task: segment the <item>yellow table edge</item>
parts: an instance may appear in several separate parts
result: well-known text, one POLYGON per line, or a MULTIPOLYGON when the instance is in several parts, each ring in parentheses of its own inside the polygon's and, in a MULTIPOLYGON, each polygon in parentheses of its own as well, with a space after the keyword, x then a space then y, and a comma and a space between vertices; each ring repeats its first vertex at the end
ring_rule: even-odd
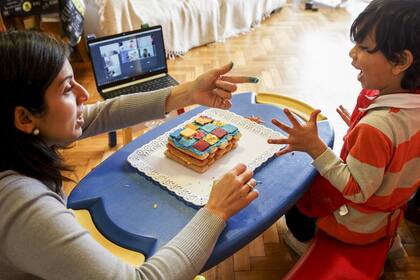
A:
POLYGON ((130 264, 135 266, 139 266, 144 263, 145 257, 143 254, 124 248, 115 244, 110 241, 99 232, 94 223, 88 210, 82 210, 72 210, 74 213, 77 220, 85 229, 89 231, 92 236, 97 242, 114 255, 118 257, 124 261, 130 264))
MULTIPOLYGON (((258 92, 256 95, 256 102, 260 104, 268 104, 278 106, 282 108, 287 108, 294 113, 303 119, 308 121, 311 114, 315 109, 311 106, 303 102, 288 96, 282 95, 277 93, 263 92, 258 92)), ((316 121, 321 121, 327 119, 323 114, 319 114, 316 121)))

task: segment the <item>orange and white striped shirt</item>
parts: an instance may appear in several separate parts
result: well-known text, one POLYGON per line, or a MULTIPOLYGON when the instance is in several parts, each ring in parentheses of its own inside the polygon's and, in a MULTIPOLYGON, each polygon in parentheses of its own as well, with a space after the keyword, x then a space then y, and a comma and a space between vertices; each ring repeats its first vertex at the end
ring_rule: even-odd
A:
POLYGON ((373 242, 386 235, 390 225, 393 230, 397 227, 402 217, 400 207, 405 204, 420 185, 420 94, 412 94, 403 93, 379 96, 366 109, 366 114, 347 135, 345 140, 348 148, 348 153, 345 163, 329 149, 328 149, 312 163, 323 176, 350 201, 344 207, 348 209, 344 213, 338 209, 332 214, 318 219, 318 226, 327 233, 345 242, 356 244, 365 244, 373 242))

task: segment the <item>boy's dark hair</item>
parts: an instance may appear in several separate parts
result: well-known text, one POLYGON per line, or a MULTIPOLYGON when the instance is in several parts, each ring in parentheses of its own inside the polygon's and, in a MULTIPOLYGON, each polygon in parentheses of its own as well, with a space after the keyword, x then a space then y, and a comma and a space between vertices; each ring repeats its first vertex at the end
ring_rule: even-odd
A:
POLYGON ((61 174, 61 170, 70 170, 63 163, 56 147, 49 146, 37 136, 25 133, 15 127, 14 111, 18 105, 28 109, 32 114, 42 116, 47 110, 44 97, 47 89, 60 72, 69 53, 65 45, 50 36, 34 31, 9 31, 0 34, 0 88, 2 92, 2 99, 0 111, 0 129, 3 135, 0 139, 0 171, 13 170, 42 181, 54 191, 60 193, 62 181, 68 179, 61 174))
POLYGON ((375 49, 368 51, 372 52, 381 51, 388 60, 397 63, 402 61, 402 54, 404 50, 409 50, 413 56, 413 64, 407 69, 401 82, 401 88, 409 90, 415 90, 420 88, 420 0, 373 0, 366 8, 356 19, 351 26, 350 35, 353 42, 361 43, 368 35, 375 34, 376 45, 375 49))

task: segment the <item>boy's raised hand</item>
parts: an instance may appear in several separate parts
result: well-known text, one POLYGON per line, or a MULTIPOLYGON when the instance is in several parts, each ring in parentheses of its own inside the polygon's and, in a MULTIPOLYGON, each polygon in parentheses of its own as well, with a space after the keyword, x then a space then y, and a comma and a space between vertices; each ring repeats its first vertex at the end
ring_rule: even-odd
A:
POLYGON ((323 141, 319 138, 317 128, 316 120, 318 115, 321 111, 316 109, 311 115, 309 121, 303 124, 299 123, 296 119, 288 109, 284 109, 283 111, 293 126, 290 127, 281 122, 276 119, 272 119, 272 123, 284 131, 289 134, 287 138, 273 139, 268 139, 268 144, 287 144, 286 148, 285 148, 275 153, 278 156, 294 151, 302 151, 307 153, 314 159, 323 153, 327 147, 323 141))
POLYGON ((351 116, 349 112, 341 105, 336 109, 337 112, 347 125, 350 126, 350 120, 351 116))

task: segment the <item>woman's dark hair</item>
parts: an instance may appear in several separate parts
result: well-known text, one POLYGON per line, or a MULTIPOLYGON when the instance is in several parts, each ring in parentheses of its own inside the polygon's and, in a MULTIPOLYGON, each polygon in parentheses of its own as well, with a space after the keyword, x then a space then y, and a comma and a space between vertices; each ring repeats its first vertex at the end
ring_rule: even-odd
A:
POLYGON ((25 175, 35 178, 43 182, 55 192, 60 193, 62 181, 68 179, 60 173, 69 169, 63 162, 57 147, 49 146, 37 136, 23 132, 15 127, 14 113, 17 106, 22 106, 35 115, 42 116, 47 110, 44 96, 47 89, 60 72, 69 53, 68 49, 64 44, 49 36, 35 31, 9 31, 0 34, 0 87, 2 94, 2 99, 0 113, 1 118, 0 129, 3 135, 0 139, 0 171, 13 170, 25 175))
POLYGON ((368 50, 371 52, 381 51, 388 60, 395 63, 402 62, 402 55, 404 50, 409 50, 412 54, 414 59, 412 65, 407 69, 401 82, 401 88, 409 90, 415 90, 420 88, 420 0, 373 0, 366 8, 356 19, 351 26, 350 35, 353 42, 361 43, 367 36, 374 35, 376 43, 376 47, 372 50, 368 50))

